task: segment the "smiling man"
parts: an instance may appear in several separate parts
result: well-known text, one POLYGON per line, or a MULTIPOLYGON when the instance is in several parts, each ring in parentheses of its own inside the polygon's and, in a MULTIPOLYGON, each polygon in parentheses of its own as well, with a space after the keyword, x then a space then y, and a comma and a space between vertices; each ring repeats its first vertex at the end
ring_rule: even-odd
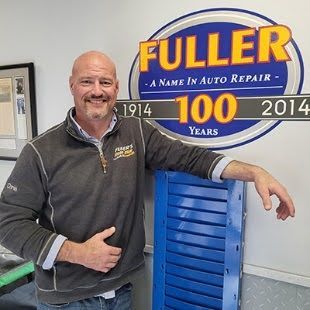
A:
POLYGON ((80 125, 90 134, 103 134, 107 129, 111 121, 113 113, 113 109, 116 101, 119 88, 119 83, 116 77, 116 71, 115 66, 111 60, 105 55, 94 52, 90 52, 80 56, 74 63, 72 71, 72 75, 69 80, 71 92, 74 97, 75 109, 76 113, 75 118, 80 125))
POLYGON ((285 188, 267 172, 260 167, 236 161, 201 147, 185 145, 179 141, 169 139, 146 121, 136 118, 119 116, 114 109, 119 88, 115 66, 112 60, 102 52, 90 51, 75 59, 69 83, 75 106, 69 110, 65 121, 35 138, 26 145, 21 153, 2 193, 0 201, 0 238, 2 245, 19 255, 35 262, 35 273, 36 289, 39 302, 38 309, 131 309, 131 279, 144 265, 143 251, 145 244, 143 195, 145 180, 145 168, 183 171, 219 182, 224 178, 236 179, 253 182, 266 210, 272 208, 270 196, 274 194, 279 198, 280 204, 276 210, 278 218, 283 220, 294 215, 293 203, 285 188))

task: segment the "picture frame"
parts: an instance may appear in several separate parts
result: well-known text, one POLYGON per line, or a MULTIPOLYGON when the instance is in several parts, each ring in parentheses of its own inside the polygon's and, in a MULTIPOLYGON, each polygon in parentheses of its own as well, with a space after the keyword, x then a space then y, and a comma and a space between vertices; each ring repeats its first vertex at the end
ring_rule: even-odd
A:
POLYGON ((20 64, 16 64, 0 66, 0 159, 9 160, 16 160, 27 142, 37 135, 37 122, 36 107, 35 86, 34 63, 22 63, 20 64))

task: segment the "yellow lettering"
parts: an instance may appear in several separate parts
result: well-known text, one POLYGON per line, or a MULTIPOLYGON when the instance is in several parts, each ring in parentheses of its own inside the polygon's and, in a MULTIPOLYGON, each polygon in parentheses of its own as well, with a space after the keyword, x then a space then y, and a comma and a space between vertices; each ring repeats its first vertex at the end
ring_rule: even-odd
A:
POLYGON ((210 33, 208 37, 208 56, 207 58, 208 62, 208 66, 224 66, 229 64, 229 62, 228 58, 219 58, 219 33, 210 33))
POLYGON ((153 40, 154 41, 150 41, 140 42, 140 58, 139 56, 140 62, 140 72, 148 72, 149 70, 149 64, 150 60, 153 60, 157 58, 157 54, 154 52, 150 52, 151 47, 152 48, 154 48, 158 45, 157 41, 153 40))
POLYGON ((220 46, 221 40, 220 33, 209 33, 206 38, 206 41, 201 43, 207 46, 198 46, 197 35, 190 35, 185 38, 179 37, 172 39, 166 38, 159 41, 155 40, 140 42, 140 53, 139 58, 140 72, 149 72, 151 62, 158 59, 158 63, 164 70, 169 71, 178 69, 183 64, 185 69, 193 69, 219 66, 240 65, 245 65, 257 63, 267 63, 271 61, 271 57, 278 62, 291 60, 286 46, 291 40, 291 31, 287 26, 281 25, 271 25, 257 28, 238 29, 231 32, 231 44, 230 55, 225 55, 228 57, 220 57, 220 46), (201 56, 203 58, 198 60, 198 51, 206 48, 208 52, 201 56), (257 35, 257 47, 254 51, 255 45, 254 36, 257 35))
POLYGON ((231 64, 234 65, 245 64, 249 64, 254 63, 254 57, 252 56, 244 56, 244 51, 246 50, 250 50, 254 48, 254 42, 252 41, 245 42, 245 37, 252 36, 256 35, 255 34, 255 29, 253 28, 249 28, 247 29, 237 30, 232 32, 232 43, 231 60, 231 64))
POLYGON ((186 61, 185 59, 186 67, 187 69, 192 68, 204 68, 206 65, 206 61, 204 60, 197 60, 196 55, 197 57, 197 43, 196 36, 190 36, 186 37, 186 61))
POLYGON ((271 53, 277 62, 291 60, 285 48, 285 45, 288 44, 291 39, 291 32, 289 28, 283 25, 277 25, 271 26, 261 27, 259 33, 258 62, 270 62, 271 53))
POLYGON ((174 62, 170 62, 169 57, 169 40, 167 39, 160 40, 159 45, 159 62, 162 68, 168 71, 174 70, 178 68, 180 65, 182 61, 182 38, 176 38, 175 43, 175 49, 174 62))

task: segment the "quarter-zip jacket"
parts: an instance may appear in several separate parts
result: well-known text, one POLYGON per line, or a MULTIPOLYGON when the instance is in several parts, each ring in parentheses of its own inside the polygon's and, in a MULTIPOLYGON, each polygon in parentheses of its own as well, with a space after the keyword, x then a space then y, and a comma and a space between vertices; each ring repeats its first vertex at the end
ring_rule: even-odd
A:
POLYGON ((169 139, 146 121, 132 117, 128 118, 117 116, 118 120, 113 130, 105 136, 102 146, 99 150, 95 145, 86 141, 76 133, 68 112, 66 120, 30 141, 23 149, 1 195, 0 204, 0 243, 18 255, 35 263, 35 278, 38 297, 40 301, 53 304, 69 302, 90 297, 117 288, 129 281, 134 273, 143 266, 144 260, 143 251, 145 244, 144 217, 144 198, 145 168, 185 171, 206 178, 211 178, 213 169, 224 156, 199 147, 187 146, 178 141, 169 139), (95 234, 115 225, 117 231, 105 241, 110 245, 122 248, 122 255, 117 265, 107 273, 97 272, 81 265, 64 262, 56 262, 51 270, 44 270, 42 266, 56 237, 60 234, 75 242, 84 242, 95 234))

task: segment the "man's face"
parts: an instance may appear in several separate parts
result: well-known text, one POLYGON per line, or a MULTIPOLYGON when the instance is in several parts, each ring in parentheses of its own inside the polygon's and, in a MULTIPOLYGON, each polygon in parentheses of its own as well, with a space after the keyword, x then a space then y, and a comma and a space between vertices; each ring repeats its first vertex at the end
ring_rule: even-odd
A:
POLYGON ((75 64, 72 75, 70 78, 70 85, 72 96, 73 94, 76 110, 76 115, 78 119, 82 119, 86 121, 95 120, 105 120, 110 121, 112 113, 117 97, 119 86, 116 77, 115 68, 111 61, 99 55, 90 55, 82 58, 75 64))

